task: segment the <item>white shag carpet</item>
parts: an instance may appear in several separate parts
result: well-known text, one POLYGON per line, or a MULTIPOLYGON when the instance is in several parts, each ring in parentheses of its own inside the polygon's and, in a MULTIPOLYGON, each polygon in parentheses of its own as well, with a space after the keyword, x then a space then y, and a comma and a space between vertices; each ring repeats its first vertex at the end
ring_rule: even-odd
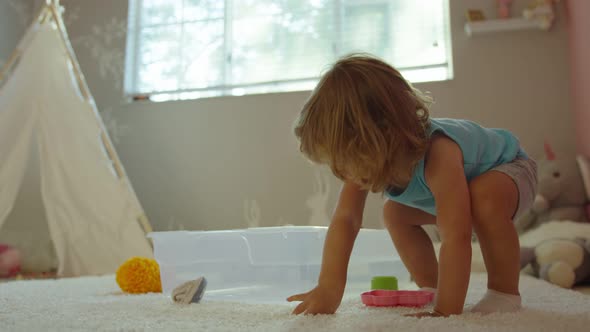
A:
MULTIPOLYGON (((161 294, 125 295, 120 292, 113 276, 53 280, 20 281, 0 283, 0 331, 150 331, 329 331, 470 331, 588 331, 590 324, 590 296, 559 288, 527 276, 522 276, 521 288, 525 309, 517 313, 483 315, 468 313, 448 318, 433 318, 417 319, 402 316, 418 309, 400 308, 367 308, 360 302, 360 298, 346 300, 335 315, 311 316, 290 316, 293 305, 247 304, 207 301, 205 292, 204 303, 185 306, 174 304, 170 298, 161 294)), ((485 292, 485 274, 473 274, 466 305, 474 304, 485 292)))

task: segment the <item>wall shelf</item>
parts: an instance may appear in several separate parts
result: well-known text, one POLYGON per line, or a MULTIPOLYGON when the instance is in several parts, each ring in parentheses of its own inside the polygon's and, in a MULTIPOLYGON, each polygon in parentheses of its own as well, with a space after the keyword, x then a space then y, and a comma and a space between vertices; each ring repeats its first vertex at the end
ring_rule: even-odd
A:
POLYGON ((506 19, 499 19, 479 21, 467 22, 465 25, 465 31, 468 36, 487 33, 511 31, 524 30, 545 30, 547 29, 541 20, 521 18, 510 18, 506 19))

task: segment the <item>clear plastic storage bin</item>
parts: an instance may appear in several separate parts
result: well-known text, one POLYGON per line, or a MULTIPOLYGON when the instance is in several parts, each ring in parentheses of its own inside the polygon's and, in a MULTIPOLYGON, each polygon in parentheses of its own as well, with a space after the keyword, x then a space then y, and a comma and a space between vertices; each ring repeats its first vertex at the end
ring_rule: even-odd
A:
MULTIPOLYGON (((231 300, 251 302, 283 302, 287 296, 307 291, 316 285, 320 270, 323 246, 327 228, 307 226, 287 226, 281 227, 256 228, 220 231, 179 231, 150 233, 149 237, 153 239, 155 260, 159 263, 163 290, 164 294, 170 294, 173 289, 182 283, 203 276, 208 280, 205 298, 220 300, 231 300)), ((357 237, 349 265, 346 294, 357 296, 362 292, 369 290, 371 277, 381 275, 394 275, 402 282, 409 279, 409 275, 395 250, 388 233, 384 230, 374 230, 362 229, 357 237)))

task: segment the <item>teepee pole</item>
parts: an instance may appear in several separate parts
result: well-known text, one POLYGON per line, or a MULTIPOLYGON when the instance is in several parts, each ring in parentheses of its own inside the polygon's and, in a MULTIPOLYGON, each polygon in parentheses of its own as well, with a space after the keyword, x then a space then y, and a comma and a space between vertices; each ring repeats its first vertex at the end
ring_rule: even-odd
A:
MULTIPOLYGON (((87 84, 69 40, 65 26, 58 9, 58 0, 47 0, 48 4, 46 7, 49 8, 50 12, 54 19, 58 29, 62 41, 67 51, 67 55, 70 61, 80 90, 85 100, 92 105, 92 109, 98 124, 101 129, 101 140, 112 162, 118 177, 126 182, 130 191, 137 197, 135 192, 131 185, 129 180, 111 141, 103 122, 98 120, 99 114, 94 101, 91 95, 87 84), (54 3, 49 4, 50 1, 54 3)), ((145 233, 153 232, 152 227, 139 202, 137 202, 143 212, 137 218, 145 233)))
POLYGON ((8 72, 16 62, 16 61, 22 54, 21 55, 21 50, 17 47, 12 53, 8 60, 7 61, 2 67, 0 71, 0 82, 2 82, 6 73, 8 73, 8 72))
POLYGON ((67 38, 68 38, 61 16, 57 8, 54 4, 50 4, 48 7, 56 23, 62 41, 67 51, 67 54, 71 62, 74 72, 77 81, 83 96, 87 101, 91 101, 91 97, 87 86, 85 83, 84 75, 81 71, 80 67, 72 47, 67 38))
MULTIPOLYGON (((84 77, 72 47, 68 40, 67 33, 60 15, 55 4, 50 4, 49 7, 60 33, 59 34, 63 43, 66 48, 68 57, 69 57, 77 83, 84 98, 87 102, 91 103, 96 117, 98 111, 92 98, 84 77)), ((119 178, 126 178, 124 170, 108 136, 106 133, 106 129, 102 122, 98 121, 101 129, 101 139, 114 165, 114 167, 119 178)))

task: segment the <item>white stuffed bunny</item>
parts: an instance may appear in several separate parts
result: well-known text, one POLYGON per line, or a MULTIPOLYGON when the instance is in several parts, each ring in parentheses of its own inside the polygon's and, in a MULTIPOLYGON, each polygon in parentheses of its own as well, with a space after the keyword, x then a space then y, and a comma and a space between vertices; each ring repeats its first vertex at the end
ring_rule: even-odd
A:
POLYGON ((579 283, 590 281, 590 239, 581 238, 569 239, 552 239, 546 240, 533 247, 525 247, 521 248, 521 269, 530 265, 534 275, 551 283, 564 288, 570 288, 579 283))

